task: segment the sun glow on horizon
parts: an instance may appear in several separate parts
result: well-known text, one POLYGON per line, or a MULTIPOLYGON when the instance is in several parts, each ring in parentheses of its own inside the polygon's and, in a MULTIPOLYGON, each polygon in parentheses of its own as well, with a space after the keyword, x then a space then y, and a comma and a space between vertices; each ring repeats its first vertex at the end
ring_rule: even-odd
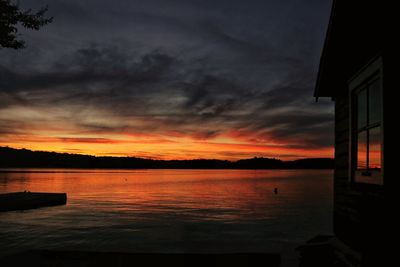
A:
POLYGON ((83 109, 78 113, 71 106, 24 107, 20 106, 2 110, 0 114, 0 121, 5 126, 0 136, 0 146, 5 146, 35 150, 83 154, 99 156, 127 156, 157 159, 211 159, 236 160, 245 158, 260 157, 277 158, 285 160, 314 157, 333 157, 333 148, 329 146, 319 146, 313 144, 313 137, 295 132, 287 134, 283 137, 277 134, 267 127, 260 130, 255 130, 249 127, 236 128, 228 122, 206 122, 202 124, 187 122, 180 124, 167 123, 162 116, 144 116, 124 117, 90 109, 83 109))
POLYGON ((121 157, 125 156, 145 158, 169 160, 178 159, 209 159, 236 160, 245 158, 260 157, 276 158, 286 160, 292 160, 301 158, 318 157, 333 157, 333 148, 329 147, 325 148, 312 148, 296 147, 296 145, 272 143, 266 143, 246 141, 229 137, 222 137, 202 140, 186 137, 157 136, 153 135, 136 137, 128 136, 81 136, 77 137, 67 136, 45 136, 26 135, 6 140, 0 140, 0 146, 8 146, 14 148, 23 148, 38 151, 47 151, 63 153, 81 154, 99 156, 112 156, 121 157))

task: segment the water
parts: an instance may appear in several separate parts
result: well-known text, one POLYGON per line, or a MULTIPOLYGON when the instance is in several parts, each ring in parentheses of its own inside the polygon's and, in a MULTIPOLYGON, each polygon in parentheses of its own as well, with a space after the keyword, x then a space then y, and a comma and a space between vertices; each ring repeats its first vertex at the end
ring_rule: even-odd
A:
POLYGON ((271 252, 290 253, 297 245, 318 234, 332 232, 332 171, 328 170, 117 170, 26 170, 0 171, 0 193, 28 190, 34 192, 65 192, 69 195, 67 205, 24 211, 6 212, 0 213, 0 256, 29 249, 52 249, 170 253, 271 252), (278 194, 274 194, 274 188, 278 188, 278 194))

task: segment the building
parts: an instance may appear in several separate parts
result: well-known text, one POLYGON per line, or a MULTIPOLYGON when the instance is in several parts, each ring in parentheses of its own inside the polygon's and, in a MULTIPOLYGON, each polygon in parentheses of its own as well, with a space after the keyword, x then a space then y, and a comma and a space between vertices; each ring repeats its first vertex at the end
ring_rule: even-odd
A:
POLYGON ((335 160, 334 183, 334 232, 336 237, 359 256, 359 262, 354 265, 369 266, 387 266, 380 264, 385 260, 386 240, 385 229, 387 225, 384 201, 385 189, 388 179, 385 175, 385 144, 384 139, 385 117, 384 108, 386 92, 385 93, 384 65, 387 61, 383 49, 383 1, 353 1, 335 0, 333 4, 327 33, 321 58, 315 93, 315 98, 329 97, 335 102, 335 160))

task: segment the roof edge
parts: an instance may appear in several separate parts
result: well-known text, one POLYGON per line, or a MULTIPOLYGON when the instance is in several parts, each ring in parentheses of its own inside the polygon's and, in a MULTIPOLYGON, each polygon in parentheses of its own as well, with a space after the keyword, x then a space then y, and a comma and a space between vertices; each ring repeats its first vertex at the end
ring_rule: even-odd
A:
POLYGON ((327 92, 323 92, 323 90, 321 86, 321 82, 324 71, 324 67, 326 56, 328 49, 329 45, 329 41, 331 37, 332 27, 335 12, 337 0, 333 0, 331 10, 330 16, 326 33, 323 47, 322 52, 320 59, 316 82, 314 90, 314 95, 313 95, 317 100, 319 96, 320 97, 331 97, 332 95, 327 92))

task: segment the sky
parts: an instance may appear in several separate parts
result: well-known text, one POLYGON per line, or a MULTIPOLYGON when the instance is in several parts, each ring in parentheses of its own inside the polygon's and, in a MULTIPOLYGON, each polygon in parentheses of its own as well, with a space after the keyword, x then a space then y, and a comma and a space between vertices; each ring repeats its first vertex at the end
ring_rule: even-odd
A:
POLYGON ((316 103, 313 94, 317 72, 332 1, 324 0, 251 0, 247 1, 229 0, 113 0, 19 0, 21 7, 36 9, 48 5, 48 15, 54 16, 54 21, 39 31, 20 30, 21 38, 26 41, 26 48, 21 50, 0 49, 0 146, 82 154, 117 156, 130 156, 159 159, 187 159, 208 158, 234 160, 253 157, 269 157, 287 160, 310 157, 333 157, 333 105, 329 98, 316 103))

